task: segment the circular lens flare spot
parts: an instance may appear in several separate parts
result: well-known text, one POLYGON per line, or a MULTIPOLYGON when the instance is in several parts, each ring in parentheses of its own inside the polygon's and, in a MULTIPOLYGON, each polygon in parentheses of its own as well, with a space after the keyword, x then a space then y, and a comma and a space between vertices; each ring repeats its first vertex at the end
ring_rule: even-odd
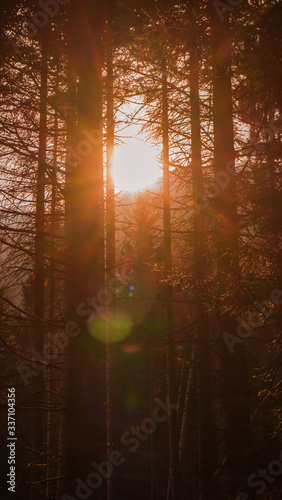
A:
POLYGON ((127 409, 132 410, 136 410, 140 408, 140 402, 137 395, 135 393, 131 392, 127 394, 126 399, 126 405, 127 409))
POLYGON ((122 341, 128 336, 131 331, 132 323, 130 319, 126 314, 122 313, 118 313, 114 314, 109 314, 99 318, 95 319, 89 326, 89 332, 95 339, 105 343, 117 343, 122 341))
POLYGON ((127 353, 128 354, 135 354, 140 352, 141 350, 142 352, 142 346, 138 344, 128 344, 123 347, 123 352, 127 353))

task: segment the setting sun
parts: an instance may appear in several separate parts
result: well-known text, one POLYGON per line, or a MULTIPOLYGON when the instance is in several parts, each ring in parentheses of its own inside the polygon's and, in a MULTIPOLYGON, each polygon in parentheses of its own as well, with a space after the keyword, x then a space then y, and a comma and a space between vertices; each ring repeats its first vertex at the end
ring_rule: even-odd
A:
POLYGON ((113 171, 114 183, 117 188, 124 191, 139 191, 157 182, 161 175, 161 171, 156 158, 157 153, 151 145, 141 140, 132 138, 127 140, 127 142, 118 148, 115 149, 113 160, 113 171))

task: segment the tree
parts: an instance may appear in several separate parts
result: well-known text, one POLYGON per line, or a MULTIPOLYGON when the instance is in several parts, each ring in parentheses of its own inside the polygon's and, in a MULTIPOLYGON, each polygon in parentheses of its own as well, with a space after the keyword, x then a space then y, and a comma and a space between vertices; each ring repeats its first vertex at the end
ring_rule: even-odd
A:
MULTIPOLYGON (((68 177, 68 203, 70 208, 68 242, 68 307, 67 320, 73 325, 73 338, 70 343, 69 360, 68 454, 68 474, 70 491, 76 491, 75 477, 86 477, 90 470, 92 461, 101 462, 105 455, 105 432, 102 408, 102 399, 104 392, 104 370, 102 362, 104 355, 104 346, 95 340, 95 316, 101 312, 101 305, 93 305, 101 293, 103 302, 103 292, 105 288, 104 273, 104 212, 103 199, 104 193, 103 170, 102 113, 102 65, 103 61, 102 36, 104 25, 103 7, 97 2, 86 1, 82 4, 76 1, 72 6, 71 14, 71 48, 78 75, 77 108, 77 122, 75 126, 75 147, 80 155, 78 161, 69 155, 68 162, 74 166, 68 177), (89 313, 82 312, 82 304, 89 313)), ((101 495, 103 490, 99 490, 96 494, 101 495)))
MULTIPOLYGON (((210 14, 212 30, 213 84, 214 149, 214 164, 215 174, 226 173, 229 166, 235 163, 233 123, 231 65, 232 38, 229 28, 229 17, 227 13, 222 23, 210 1, 210 14)), ((233 318, 223 313, 219 321, 219 347, 221 344, 222 369, 224 400, 226 416, 226 433, 227 455, 231 470, 237 470, 240 464, 240 459, 242 443, 247 447, 250 443, 250 429, 249 396, 244 346, 240 345, 236 353, 233 357, 223 344, 222 335, 224 331, 235 332, 235 322, 233 318)), ((236 187, 234 177, 232 177, 228 185, 220 189, 218 195, 214 201, 214 206, 216 221, 217 267, 219 280, 235 280, 239 273, 238 220, 236 200, 236 187)))

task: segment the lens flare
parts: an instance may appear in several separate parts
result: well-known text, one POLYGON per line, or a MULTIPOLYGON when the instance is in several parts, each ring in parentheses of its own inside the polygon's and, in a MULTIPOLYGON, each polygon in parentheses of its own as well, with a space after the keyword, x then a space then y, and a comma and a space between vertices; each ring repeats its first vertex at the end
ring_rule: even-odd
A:
POLYGON ((126 397, 126 408, 129 410, 136 410, 140 408, 140 402, 138 397, 135 393, 131 392, 129 392, 126 397))
POLYGON ((135 354, 140 352, 141 350, 142 352, 142 345, 134 343, 132 344, 128 344, 123 347, 122 351, 128 354, 135 354))
POLYGON ((117 343, 121 342, 130 334, 132 327, 132 322, 130 318, 124 313, 116 313, 114 314, 108 314, 99 318, 95 319, 89 326, 89 332, 95 339, 105 343, 117 343))

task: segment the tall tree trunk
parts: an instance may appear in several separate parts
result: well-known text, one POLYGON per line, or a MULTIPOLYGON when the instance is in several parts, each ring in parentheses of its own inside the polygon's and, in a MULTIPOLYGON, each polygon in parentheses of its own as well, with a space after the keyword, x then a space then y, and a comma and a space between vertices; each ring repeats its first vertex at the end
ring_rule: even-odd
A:
MULTIPOLYGON (((197 381, 198 393, 197 397, 198 411, 198 423, 199 471, 199 500, 210 500, 213 498, 212 487, 212 446, 210 376, 209 325, 203 306, 199 303, 196 307, 197 326, 196 337, 196 347, 197 381)), ((195 200, 198 193, 203 194, 203 184, 201 150, 200 113, 199 79, 200 59, 200 53, 193 47, 190 51, 190 81, 191 115, 191 140, 192 172, 194 199, 195 200)), ((205 215, 203 210, 198 210, 194 205, 194 243, 195 271, 196 279, 203 283, 207 276, 207 270, 205 244, 205 215)))
MULTIPOLYGON (((269 179, 268 196, 269 212, 268 210, 269 223, 268 225, 270 234, 268 235, 270 246, 269 250, 271 261, 273 261, 273 272, 277 279, 277 283, 281 282, 282 274, 281 236, 282 231, 281 210, 281 202, 279 196, 279 192, 277 180, 278 178, 278 166, 275 160, 271 157, 271 153, 267 159, 267 166, 269 179)), ((267 115, 267 121, 272 124, 274 120, 274 110, 271 110, 267 115)))
MULTIPOLYGON (((61 416, 59 408, 59 397, 54 395, 60 393, 61 386, 62 382, 57 380, 57 370, 52 365, 58 362, 57 358, 48 368, 46 372, 47 407, 48 411, 47 416, 47 458, 48 462, 47 469, 47 497, 55 496, 58 493, 57 488, 57 480, 52 479, 60 476, 59 461, 58 457, 63 453, 59 446, 61 427, 61 416)), ((49 284, 49 311, 48 318, 51 324, 55 319, 54 311, 55 307, 56 273, 55 264, 56 255, 55 251, 57 231, 56 211, 57 199, 57 176, 58 144, 58 101, 59 79, 59 62, 57 57, 55 61, 56 67, 55 85, 54 92, 54 118, 53 133, 54 137, 53 142, 53 167, 51 181, 51 195, 50 226, 49 230, 50 234, 49 247, 50 245, 49 284)), ((48 332, 47 343, 48 341, 48 348, 52 346, 52 342, 50 334, 53 332, 48 332)), ((62 353, 58 353, 60 359, 62 353)))
MULTIPOLYGON (((242 448, 249 446, 250 437, 249 396, 244 346, 240 345, 232 355, 229 351, 222 337, 223 333, 227 331, 236 335, 236 321, 232 316, 222 313, 219 322, 219 339, 220 353, 222 360, 222 376, 226 422, 226 432, 227 462, 231 470, 238 470, 242 448)), ((214 165, 215 173, 225 173, 235 159, 233 126, 231 67, 232 40, 229 26, 228 13, 225 13, 225 17, 222 22, 210 0, 210 15, 212 27, 213 83, 214 146, 214 165)), ((222 187, 214 202, 216 225, 218 277, 224 287, 232 278, 236 284, 239 274, 238 222, 236 200, 236 188, 234 176, 228 175, 229 183, 226 187, 222 187)))
MULTIPOLYGON (((105 283, 104 278, 104 207, 102 117, 102 58, 103 8, 100 2, 87 0, 81 2, 77 0, 72 4, 72 23, 71 36, 72 48, 78 70, 78 125, 76 131, 75 146, 69 157, 68 163, 74 166, 68 177, 68 204, 70 208, 68 235, 69 244, 68 295, 68 322, 73 321, 69 352, 69 399, 68 422, 68 445, 67 450, 69 489, 74 492, 77 487, 76 478, 86 479, 89 473, 93 471, 93 462, 100 463, 105 459, 105 446, 106 434, 104 397, 105 393, 105 353, 106 331, 105 326, 101 329, 101 322, 104 326, 105 283), (104 343, 97 340, 102 335, 104 343)), ((104 498, 105 482, 95 490, 95 498, 104 498)))
MULTIPOLYGON (((41 355, 43 355, 45 328, 43 323, 45 302, 44 291, 44 286, 45 272, 44 268, 45 260, 44 256, 45 248, 45 177, 46 155, 47 123, 47 88, 48 66, 48 57, 47 44, 44 31, 41 46, 41 72, 40 95, 40 107, 39 112, 40 116, 39 131, 39 148, 36 196, 35 244, 34 292, 34 314, 38 321, 35 325, 35 331, 34 346, 36 351, 41 355)), ((41 367, 36 379, 34 387, 33 418, 33 442, 32 479, 33 483, 44 478, 44 470, 43 466, 45 455, 44 443, 46 442, 46 424, 44 416, 44 378, 43 371, 45 367, 41 367)), ((36 488, 33 486, 32 499, 37 497, 36 488)))
MULTIPOLYGON (((164 217, 164 264, 165 276, 167 277, 172 268, 171 233, 171 213, 170 190, 169 159, 169 138, 168 115, 168 102, 166 58, 164 54, 162 62, 162 103, 163 107, 162 116, 163 146, 163 195, 164 217)), ((171 404, 177 405, 177 397, 178 393, 177 389, 175 367, 175 349, 174 328, 173 305, 173 293, 171 285, 166 284, 166 308, 167 330, 167 374, 168 394, 171 404)), ((180 469, 178 443, 178 432, 177 413, 175 409, 169 416, 169 445, 170 467, 170 480, 171 496, 172 500, 180 500, 182 497, 182 485, 180 469)))
MULTIPOLYGON (((69 39, 68 48, 71 52, 66 54, 69 60, 67 75, 67 110, 65 118, 66 120, 66 142, 67 148, 74 148, 76 144, 77 116, 77 78, 78 80, 77 68, 73 56, 71 40, 72 15, 70 14, 68 29, 68 35, 69 39)), ((65 247, 66 257, 65 272, 66 276, 64 293, 65 301, 64 307, 65 311, 65 323, 68 323, 70 305, 72 298, 72 292, 71 287, 72 283, 70 273, 71 258, 68 254, 70 247, 70 238, 72 230, 72 215, 71 211, 72 207, 71 193, 72 179, 72 167, 69 163, 69 159, 67 154, 64 174, 65 180, 64 218, 65 224, 64 230, 65 232, 65 247)), ((62 413, 60 421, 61 427, 58 446, 59 446, 60 459, 57 466, 68 471, 68 448, 69 444, 68 429, 69 420, 68 415, 68 411, 62 413), (67 433, 64 431, 67 427, 67 433)), ((68 386, 71 360, 69 355, 69 351, 66 348, 62 361, 67 373, 66 382, 68 386)), ((67 476, 66 481, 62 480, 57 483, 57 496, 62 488, 65 492, 70 481, 67 476)), ((71 387, 67 387, 66 393, 71 391, 71 387)))
POLYGON ((198 480, 199 473, 198 448, 198 432, 193 432, 197 427, 198 423, 197 404, 197 381, 196 358, 196 344, 194 341, 191 358, 189 373, 186 385, 185 398, 181 426, 179 445, 179 452, 183 481, 183 487, 186 498, 193 500, 199 497, 198 480))
MULTIPOLYGON (((114 131, 114 88, 113 59, 113 32, 114 6, 113 2, 109 2, 108 8, 107 46, 107 129, 106 156, 106 261, 106 285, 107 289, 111 288, 112 297, 111 302, 107 308, 107 322, 106 371, 107 425, 107 461, 110 462, 110 455, 113 450, 118 450, 119 442, 116 430, 113 426, 118 394, 118 389, 116 385, 116 370, 115 349, 113 349, 111 335, 111 327, 113 319, 116 313, 116 294, 111 285, 111 281, 116 275, 116 270, 115 215, 115 191, 113 179, 113 173, 114 131)), ((119 500, 120 496, 118 476, 119 472, 115 467, 113 472, 107 479, 107 500, 119 500)))

